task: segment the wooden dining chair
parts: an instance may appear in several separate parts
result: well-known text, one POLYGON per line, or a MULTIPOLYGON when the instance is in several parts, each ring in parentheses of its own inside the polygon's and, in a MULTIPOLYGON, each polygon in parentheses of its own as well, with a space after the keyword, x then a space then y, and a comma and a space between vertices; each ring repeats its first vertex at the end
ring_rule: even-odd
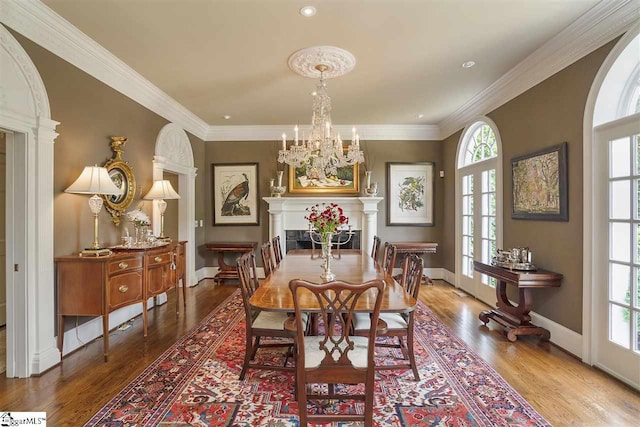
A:
POLYGON ((379 316, 385 283, 381 280, 375 280, 360 284, 352 284, 340 281, 318 284, 297 279, 291 281, 289 286, 293 295, 296 321, 288 321, 286 328, 296 331, 296 388, 301 426, 306 426, 308 422, 364 421, 365 426, 372 426, 374 397, 374 346, 378 326, 384 332, 384 324, 378 325, 377 320, 379 316), (371 316, 373 326, 366 337, 349 335, 350 327, 358 300, 362 298, 375 298, 374 310, 371 316), (364 401, 364 413, 358 414, 354 412, 355 405, 348 405, 349 413, 337 413, 333 411, 308 413, 307 401, 332 399, 343 401, 364 401), (318 304, 321 326, 317 335, 304 336, 302 323, 303 305, 308 306, 310 300, 318 304), (335 384, 360 384, 364 383, 364 392, 348 389, 343 392, 336 392, 335 384), (312 393, 306 389, 311 384, 326 384, 326 394, 315 388, 312 393))
POLYGON ((373 239, 373 245, 372 249, 371 256, 374 260, 375 264, 376 263, 378 262, 379 252, 381 241, 381 240, 378 236, 374 236, 373 239))
POLYGON ((383 261, 382 265, 383 269, 388 275, 392 275, 396 260, 396 247, 389 242, 385 242, 383 254, 383 261))
MULTIPOLYGON (((237 269, 246 317, 246 338, 245 355, 239 379, 243 380, 248 369, 286 370, 293 371, 293 366, 287 365, 294 345, 294 334, 284 328, 284 323, 290 318, 286 312, 268 312, 255 309, 249 304, 249 300, 259 285, 256 270, 255 256, 253 252, 248 252, 237 259, 237 269), (255 358, 258 349, 268 347, 284 347, 288 349, 284 356, 284 362, 282 366, 267 365, 262 363, 251 363, 255 358), (285 340, 272 341, 264 343, 260 340, 264 337, 290 338, 285 340)), ((304 314, 301 318, 302 330, 306 330, 309 316, 304 314)))
POLYGON ((269 276, 272 272, 274 270, 275 266, 272 254, 271 242, 270 241, 261 245, 261 256, 263 264, 264 271, 265 277, 269 276))
MULTIPOLYGON (((393 342, 378 340, 376 346, 382 347, 397 348, 402 352, 403 358, 408 363, 398 363, 376 366, 377 370, 406 369, 412 369, 415 381, 419 381, 420 377, 415 360, 414 347, 414 311, 407 313, 382 313, 379 318, 387 324, 387 332, 378 333, 378 337, 396 337, 398 342, 393 342)), ((423 261, 421 257, 411 254, 405 258, 400 283, 408 294, 417 300, 423 269, 423 261)), ((371 323, 371 319, 367 313, 356 313, 354 317, 354 335, 367 336, 371 323)))
POLYGON ((274 255, 274 263, 276 267, 279 266, 282 260, 283 256, 283 254, 281 246, 281 240, 279 235, 274 237, 273 237, 271 241, 274 255))

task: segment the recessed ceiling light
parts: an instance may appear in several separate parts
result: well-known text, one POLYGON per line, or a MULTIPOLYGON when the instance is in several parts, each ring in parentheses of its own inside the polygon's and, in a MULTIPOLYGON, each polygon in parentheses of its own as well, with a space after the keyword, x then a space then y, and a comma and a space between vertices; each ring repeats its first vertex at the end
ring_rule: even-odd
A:
POLYGON ((314 91, 310 92, 311 97, 312 96, 316 96, 317 95, 317 91, 314 91))
POLYGON ((476 64, 475 61, 466 61, 468 62, 464 62, 462 65, 463 68, 470 68, 474 66, 476 64))
POLYGON ((299 11, 302 16, 307 17, 311 17, 315 15, 316 13, 316 8, 312 6, 306 6, 302 8, 299 11))
POLYGON ((420 119, 424 117, 424 114, 418 114, 417 113, 416 118, 420 119))
POLYGON ((231 116, 229 115, 223 115, 223 117, 222 115, 223 119, 227 120, 231 119, 231 116))

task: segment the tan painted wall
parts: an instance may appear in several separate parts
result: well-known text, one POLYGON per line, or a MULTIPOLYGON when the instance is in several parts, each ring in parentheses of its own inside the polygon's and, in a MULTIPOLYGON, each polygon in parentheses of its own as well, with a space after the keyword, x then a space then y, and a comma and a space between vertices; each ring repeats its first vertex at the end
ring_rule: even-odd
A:
MULTIPOLYGON (((528 246, 534 252, 535 264, 539 267, 558 272, 565 276, 561 288, 535 290, 533 311, 577 332, 582 332, 582 237, 583 219, 582 215, 583 191, 582 167, 583 155, 583 119, 586 100, 593 81, 602 63, 615 43, 611 42, 488 114, 496 124, 502 140, 504 198, 503 209, 503 239, 505 247, 528 246), (569 222, 517 220, 511 218, 511 158, 564 142, 568 142, 568 174, 569 222)), ((445 140, 444 155, 450 177, 447 181, 447 190, 454 191, 455 156, 460 136, 459 132, 445 140)), ((454 236, 454 224, 455 200, 453 196, 446 199, 445 217, 452 219, 447 222, 445 233, 454 236)), ((451 240, 451 247, 445 248, 445 268, 454 271, 455 251, 451 240)), ((511 292, 510 297, 517 301, 517 296, 511 292)))
MULTIPOLYGON (((206 241, 258 241, 260 244, 268 239, 268 206, 261 198, 269 195, 269 180, 276 177, 276 158, 279 145, 275 142, 239 141, 241 142, 206 142, 205 186, 207 195, 206 218, 206 241), (211 163, 238 163, 259 161, 260 217, 260 226, 213 226, 211 190, 212 182, 211 163)), ((415 141, 368 141, 363 144, 369 166, 373 172, 373 180, 379 183, 379 195, 385 197, 385 191, 386 162, 433 161, 438 169, 442 162, 439 142, 415 141)), ((442 180, 436 177, 435 227, 402 227, 386 225, 386 206, 383 200, 379 205, 378 222, 379 234, 383 241, 433 241, 441 243, 442 235, 440 230, 443 217, 443 195, 442 180)), ((440 253, 425 258, 425 267, 439 267, 442 262, 440 253)), ((214 254, 207 254, 207 265, 212 266, 217 264, 214 254)), ((361 180, 364 175, 364 168, 361 168, 361 180)), ((288 178, 285 172, 284 182, 288 178)), ((283 168, 279 163, 277 168, 283 168)))
MULTIPOLYGON (((127 136, 128 140, 123 158, 133 167, 137 185, 136 197, 128 210, 133 209, 142 202, 141 197, 150 189, 152 182, 152 162, 157 134, 168 121, 145 108, 16 33, 11 32, 26 50, 41 75, 50 100, 52 119, 61 122, 57 129, 59 133, 54 146, 55 165, 54 174, 54 251, 56 256, 76 253, 93 242, 93 219, 88 207, 88 196, 63 193, 65 189, 78 177, 85 165, 102 164, 113 156, 109 144, 111 135, 127 136)), ((122 226, 115 228, 107 212, 103 210, 99 217, 100 242, 104 245, 114 245, 120 242, 122 226)), ((203 151, 204 142, 193 136, 189 135, 196 162, 203 151)), ((201 191, 204 177, 200 174, 196 181, 196 192, 201 191)), ((144 201, 142 209, 151 214, 151 201, 144 201)), ((202 267, 203 261, 196 258, 196 268, 202 267)), ((196 206, 196 214, 204 215, 196 206)), ((197 193, 196 198, 201 199, 201 194, 197 193)))

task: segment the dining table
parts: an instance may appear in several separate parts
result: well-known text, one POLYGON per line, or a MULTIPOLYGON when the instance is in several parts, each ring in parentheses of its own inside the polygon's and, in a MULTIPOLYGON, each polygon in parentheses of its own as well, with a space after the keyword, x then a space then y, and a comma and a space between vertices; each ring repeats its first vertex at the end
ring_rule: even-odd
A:
MULTIPOLYGON (((294 311, 294 305, 293 296, 289 288, 289 282, 294 279, 300 279, 319 284, 323 282, 321 278, 323 259, 312 255, 311 250, 294 250, 287 253, 279 265, 271 274, 267 276, 250 298, 249 303, 255 308, 266 311, 281 311, 290 312, 294 311)), ((382 268, 367 254, 363 253, 359 250, 342 250, 339 259, 332 259, 331 270, 336 276, 336 280, 352 283, 363 283, 367 281, 379 279, 384 281, 385 285, 380 312, 391 312, 400 313, 413 311, 417 302, 391 275, 386 274, 382 268)), ((373 312, 375 303, 375 292, 373 288, 361 296, 354 310, 362 312, 373 312)), ((320 307, 317 300, 310 291, 300 293, 299 305, 303 310, 311 312, 320 312, 320 307)))

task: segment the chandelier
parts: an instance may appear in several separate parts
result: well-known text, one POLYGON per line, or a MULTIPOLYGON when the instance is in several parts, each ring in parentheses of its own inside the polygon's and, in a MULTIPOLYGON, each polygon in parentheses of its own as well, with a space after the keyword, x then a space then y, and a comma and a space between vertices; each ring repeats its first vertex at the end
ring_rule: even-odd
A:
POLYGON ((306 136, 304 130, 300 139, 298 126, 294 126, 294 137, 293 142, 287 150, 287 134, 282 134, 282 148, 279 152, 278 161, 297 168, 304 166, 310 167, 321 178, 337 175, 338 168, 364 162, 364 155, 359 146, 359 137, 354 126, 352 129, 351 142, 346 149, 340 134, 335 132, 331 118, 331 99, 327 92, 327 86, 325 80, 325 73, 331 67, 323 62, 323 53, 320 47, 317 52, 318 62, 313 68, 320 73, 320 78, 314 98, 312 114, 311 127, 306 136))

